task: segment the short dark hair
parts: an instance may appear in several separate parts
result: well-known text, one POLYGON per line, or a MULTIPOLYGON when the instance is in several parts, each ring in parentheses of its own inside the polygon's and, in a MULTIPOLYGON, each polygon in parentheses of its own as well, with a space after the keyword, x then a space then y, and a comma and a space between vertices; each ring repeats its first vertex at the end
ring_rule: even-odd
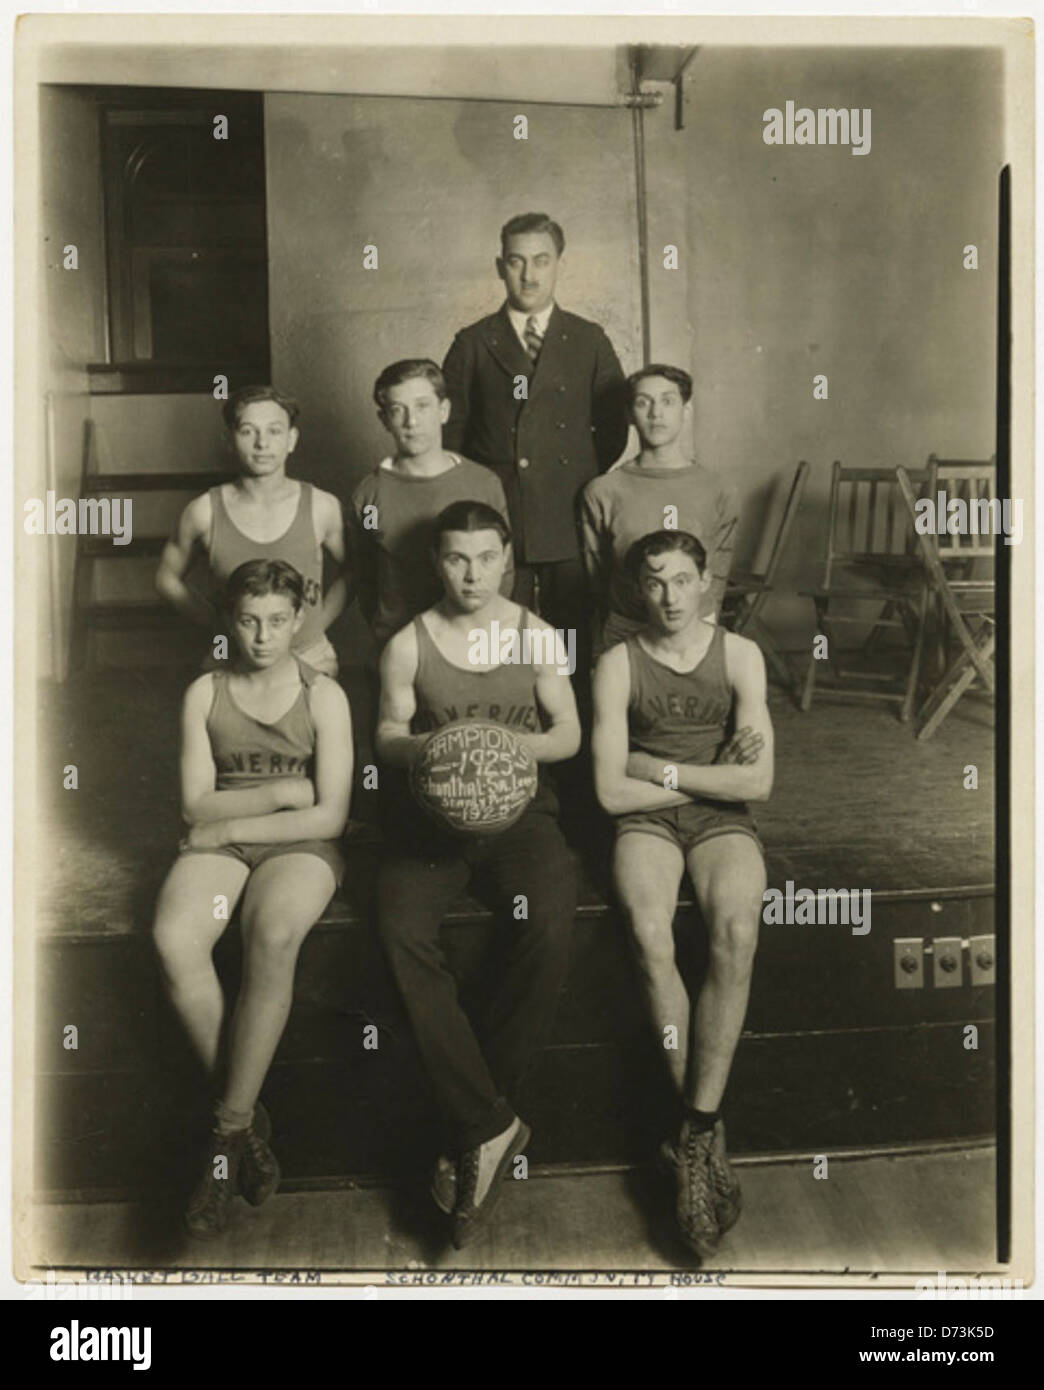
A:
POLYGON ((510 528, 501 513, 486 503, 475 500, 459 500, 450 504, 440 512, 435 520, 432 536, 432 546, 435 553, 439 551, 443 534, 448 531, 472 532, 486 529, 495 530, 506 547, 512 540, 510 528))
POLYGON ((700 574, 704 573, 707 557, 705 547, 693 534, 682 530, 664 529, 649 533, 637 540, 629 547, 625 559, 626 570, 637 582, 643 566, 649 558, 679 550, 691 558, 700 574))
POLYGON ((506 254, 506 242, 510 236, 531 233, 546 233, 552 238, 559 256, 563 254, 565 246, 565 237, 561 226, 548 215, 541 212, 530 212, 514 216, 502 226, 500 235, 502 256, 506 254))
POLYGON ((652 363, 633 373, 627 378, 626 387, 628 404, 633 405, 640 382, 646 378, 656 376, 666 379, 677 387, 683 401, 687 403, 691 399, 693 388, 692 376, 682 369, 666 364, 652 363))
POLYGON ((443 401, 448 395, 444 377, 441 369, 435 361, 430 359, 404 359, 393 363, 383 369, 374 384, 373 399, 382 410, 386 407, 386 393, 388 389, 411 379, 424 378, 430 382, 438 398, 443 401))
POLYGON ((290 427, 295 427, 300 414, 300 409, 296 400, 271 385, 249 385, 236 390, 222 407, 222 414, 225 425, 231 432, 237 428, 241 413, 248 406, 256 402, 272 401, 281 407, 287 415, 290 427))
POLYGON ((238 602, 245 597, 260 597, 272 594, 289 597, 296 612, 301 609, 304 599, 304 578, 294 566, 283 560, 254 559, 239 565, 226 580, 224 595, 227 613, 234 613, 238 602))

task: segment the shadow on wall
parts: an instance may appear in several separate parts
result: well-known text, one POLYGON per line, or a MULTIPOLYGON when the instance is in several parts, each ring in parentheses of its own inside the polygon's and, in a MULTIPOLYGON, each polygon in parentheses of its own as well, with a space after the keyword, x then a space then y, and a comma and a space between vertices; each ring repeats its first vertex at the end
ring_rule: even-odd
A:
POLYGON ((270 94, 265 103, 273 374, 303 404, 299 471, 344 498, 389 450, 371 398, 373 380, 385 364, 407 355, 443 359, 457 329, 498 308, 504 297, 494 269, 502 223, 520 210, 545 210, 562 222, 568 243, 558 288, 563 306, 604 324, 627 371, 638 366, 641 340, 630 115, 625 110, 530 106, 527 140, 514 139, 516 103, 270 94), (363 268, 365 246, 377 247, 377 268, 363 268))
POLYGON ((687 286, 697 429, 702 457, 733 476, 745 511, 755 507, 764 481, 789 477, 802 456, 812 465, 808 488, 779 577, 783 587, 800 588, 818 582, 832 461, 871 467, 920 466, 933 450, 945 456, 984 457, 993 452, 996 307, 997 178, 1004 154, 1002 55, 991 49, 703 49, 689 68, 685 130, 674 132, 663 110, 647 115, 652 156, 685 169, 690 265, 687 286), (841 145, 808 148, 765 145, 763 112, 792 100, 811 107, 871 110, 873 146, 863 158, 841 145), (962 252, 968 242, 979 248, 979 271, 966 270, 962 252), (813 396, 813 377, 829 381, 826 399, 813 396))

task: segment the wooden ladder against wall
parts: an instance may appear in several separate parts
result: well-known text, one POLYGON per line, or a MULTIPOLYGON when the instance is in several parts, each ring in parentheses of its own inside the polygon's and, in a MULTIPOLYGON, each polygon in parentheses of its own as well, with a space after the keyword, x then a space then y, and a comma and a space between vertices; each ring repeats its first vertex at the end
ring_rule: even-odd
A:
MULTIPOLYGON (((94 561, 159 556, 167 540, 167 535, 133 536, 127 544, 113 546, 111 537, 78 534, 73 581, 69 660, 69 671, 84 670, 91 658, 91 637, 96 630, 125 631, 174 624, 180 620, 174 610, 157 598, 97 600, 93 593, 94 561)), ((98 471, 94 422, 85 419, 80 497, 127 496, 143 492, 184 492, 199 493, 228 480, 225 473, 124 472, 104 473, 98 471)))

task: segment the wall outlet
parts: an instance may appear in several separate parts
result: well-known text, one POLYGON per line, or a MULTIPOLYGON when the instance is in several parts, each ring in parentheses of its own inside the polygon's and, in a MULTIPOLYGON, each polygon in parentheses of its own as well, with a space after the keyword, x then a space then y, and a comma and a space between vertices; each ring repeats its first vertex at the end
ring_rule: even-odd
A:
POLYGON ((943 937, 933 939, 932 946, 933 972, 933 984, 935 988, 961 987, 963 980, 963 943, 961 937, 943 937))
POLYGON ((893 942, 894 964, 894 986, 898 989, 924 988, 924 943, 922 938, 895 938, 893 942))
POLYGON ((975 985, 994 985, 996 977, 996 949, 995 936, 992 934, 969 937, 969 959, 971 983, 975 985))

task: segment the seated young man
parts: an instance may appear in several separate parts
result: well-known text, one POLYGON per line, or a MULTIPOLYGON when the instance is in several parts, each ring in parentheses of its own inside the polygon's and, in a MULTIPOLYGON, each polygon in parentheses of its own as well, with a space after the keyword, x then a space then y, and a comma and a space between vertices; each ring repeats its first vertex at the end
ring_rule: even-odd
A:
POLYGON ((766 879, 761 845, 746 803, 768 799, 773 782, 773 733, 767 706, 763 657, 754 643, 700 618, 700 602, 710 583, 703 546, 688 532, 667 530, 641 537, 628 553, 628 568, 646 603, 647 625, 603 654, 595 668, 593 751, 596 790, 603 808, 617 819, 612 878, 636 951, 650 1014, 682 1106, 677 1142, 663 1146, 676 1180, 676 1213, 683 1236, 697 1255, 707 1256, 740 1213, 740 1189, 727 1159, 719 1110, 746 1010, 766 879), (680 880, 687 869, 709 934, 709 966, 698 995, 690 999, 675 960, 673 925, 680 880))
POLYGON ((290 1011, 295 964, 301 943, 332 897, 344 868, 339 842, 348 816, 353 756, 351 720, 347 699, 336 681, 312 670, 292 650, 304 620, 304 580, 292 566, 281 561, 253 560, 235 569, 228 582, 227 597, 237 651, 230 666, 201 675, 188 687, 182 704, 180 766, 182 813, 190 830, 160 892, 155 918, 155 938, 171 999, 218 1095, 209 1147, 184 1218, 193 1236, 214 1236, 226 1227, 236 1191, 258 1206, 278 1187, 279 1167, 267 1143, 271 1123, 257 1099, 290 1011), (244 942, 242 987, 228 1027, 224 1066, 217 1065, 226 1010, 211 953, 239 901, 244 942))
POLYGON ((565 972, 577 894, 575 862, 559 828, 557 802, 541 766, 573 756, 581 733, 569 676, 559 664, 542 658, 555 651, 551 630, 499 591, 510 556, 510 533, 502 515, 482 502, 460 501, 443 510, 434 525, 435 562, 444 592, 442 599, 393 637, 382 654, 377 753, 391 769, 409 770, 434 729, 462 718, 504 723, 525 742, 541 770, 537 793, 515 825, 492 836, 451 836, 429 823, 405 794, 392 795, 386 811, 386 851, 379 874, 379 930, 447 1127, 448 1150, 437 1161, 431 1194, 453 1221, 453 1241, 459 1248, 472 1239, 488 1215, 513 1156, 524 1149, 531 1132, 517 1114, 517 1091, 526 1066, 549 1027, 565 972), (440 923, 453 900, 472 883, 503 914, 506 950, 476 1029, 463 1010, 439 940, 440 923), (514 631, 521 652, 523 628, 543 631, 541 658, 532 663, 476 665, 476 631, 487 633, 487 655, 499 655, 496 632, 514 631), (518 913, 519 894, 525 899, 525 914, 518 913))
POLYGON ((710 585, 701 602, 701 615, 716 622, 730 569, 737 515, 733 491, 717 473, 693 461, 688 452, 692 446, 692 380, 688 373, 670 365, 650 364, 627 379, 630 415, 640 439, 641 452, 588 483, 580 499, 579 524, 582 555, 596 609, 593 634, 595 655, 640 629, 647 622, 642 596, 625 562, 629 549, 638 538, 666 527, 685 530, 699 538, 707 553, 710 585))
MULTIPOLYGON (((381 649, 393 634, 440 599, 442 590, 431 560, 433 526, 441 510, 457 500, 479 500, 505 515, 507 509, 502 485, 491 469, 443 449, 443 426, 449 421, 450 405, 441 369, 430 359, 406 359, 387 366, 377 379, 373 392, 379 418, 395 443, 395 452, 363 479, 354 492, 348 514, 349 567, 356 596, 381 649)), ((507 563, 500 591, 510 596, 514 578, 513 562, 507 563)))
MULTIPOLYGON (((233 571, 248 561, 283 560, 296 567, 304 582, 302 620, 294 639, 294 652, 314 669, 332 676, 337 674, 337 657, 325 632, 346 604, 346 584, 342 575, 323 593, 323 551, 342 567, 345 560, 344 524, 340 504, 334 495, 287 476, 286 464, 299 439, 297 403, 270 386, 248 386, 234 393, 221 410, 238 471, 234 479, 195 498, 185 507, 174 534, 163 550, 156 578, 156 589, 186 618, 206 628, 212 636, 226 633, 228 617, 184 582, 196 556, 205 555, 215 584, 224 587, 233 571)), ((205 670, 219 664, 208 651, 205 670)))

